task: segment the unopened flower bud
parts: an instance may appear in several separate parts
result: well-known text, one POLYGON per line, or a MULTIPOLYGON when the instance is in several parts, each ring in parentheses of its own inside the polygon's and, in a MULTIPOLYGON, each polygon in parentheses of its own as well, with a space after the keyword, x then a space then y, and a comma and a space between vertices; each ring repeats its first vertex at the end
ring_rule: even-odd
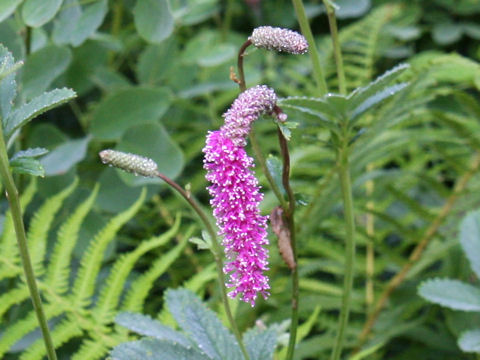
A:
POLYGON ((275 50, 281 52, 285 52, 293 54, 305 54, 308 50, 308 44, 305 38, 300 34, 294 31, 288 29, 266 26, 255 28, 249 39, 253 45, 260 48, 264 48, 268 50, 275 50))
POLYGON ((100 152, 99 155, 103 163, 112 166, 116 167, 136 175, 141 175, 147 177, 156 177, 157 171, 158 166, 152 159, 129 153, 126 153, 114 150, 108 149, 100 152))

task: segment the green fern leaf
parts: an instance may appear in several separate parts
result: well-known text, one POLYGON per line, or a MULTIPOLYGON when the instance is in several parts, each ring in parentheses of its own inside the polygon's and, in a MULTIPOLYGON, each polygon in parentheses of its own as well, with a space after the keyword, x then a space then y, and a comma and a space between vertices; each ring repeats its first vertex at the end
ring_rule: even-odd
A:
POLYGON ((71 254, 78 239, 78 233, 81 225, 84 219, 92 207, 98 193, 99 186, 97 185, 89 196, 76 210, 73 214, 61 227, 58 232, 57 241, 53 251, 48 270, 46 283, 56 292, 60 294, 65 293, 68 289, 68 278, 70 269, 69 269, 71 254))
POLYGON ((94 284, 91 279, 95 279, 100 269, 104 251, 122 225, 129 221, 139 209, 145 198, 146 192, 144 188, 139 198, 130 208, 114 217, 101 232, 96 235, 83 256, 78 274, 73 289, 73 299, 74 306, 81 307, 87 306, 94 291, 94 284))
POLYGON ((118 303, 120 295, 123 289, 122 287, 135 264, 138 259, 147 252, 155 248, 166 244, 178 231, 180 224, 180 215, 178 214, 176 218, 175 223, 169 231, 159 236, 144 242, 133 251, 117 260, 113 266, 111 272, 102 289, 99 299, 93 312, 94 318, 100 323, 107 323, 114 321, 114 311, 118 303))
POLYGON ((44 271, 43 263, 47 243, 48 233, 53 219, 63 203, 63 200, 71 194, 78 184, 77 178, 72 184, 60 192, 43 203, 42 207, 36 211, 31 222, 27 235, 29 251, 30 251, 32 263, 36 276, 40 276, 44 271))
POLYGON ((124 302, 121 308, 122 311, 137 312, 141 312, 143 304, 149 292, 153 286, 155 280, 163 274, 180 255, 183 250, 188 243, 188 241, 193 231, 193 227, 186 231, 186 232, 182 241, 174 248, 154 262, 148 271, 133 282, 124 302))

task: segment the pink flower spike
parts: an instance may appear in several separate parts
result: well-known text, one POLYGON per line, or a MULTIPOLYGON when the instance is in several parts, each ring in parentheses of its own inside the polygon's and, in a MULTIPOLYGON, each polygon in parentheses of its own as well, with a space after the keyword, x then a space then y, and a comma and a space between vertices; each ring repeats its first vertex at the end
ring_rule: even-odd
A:
POLYGON ((281 52, 285 52, 293 54, 305 54, 308 50, 308 43, 302 35, 294 31, 287 29, 277 27, 263 26, 261 27, 255 28, 252 34, 249 38, 253 45, 260 48, 264 48, 268 50, 275 50, 281 52))
POLYGON ((266 299, 269 295, 268 277, 263 274, 268 268, 268 250, 263 246, 268 245, 267 233, 266 229, 268 217, 260 214, 259 205, 263 198, 258 182, 252 170, 254 166, 253 159, 248 156, 244 148, 251 125, 260 115, 267 113, 279 117, 283 114, 276 105, 277 98, 275 92, 266 86, 257 86, 247 90, 239 95, 230 108, 224 115, 225 123, 219 130, 208 133, 204 153, 204 167, 207 171, 206 179, 212 184, 207 188, 212 197, 211 202, 219 231, 219 235, 223 237, 223 244, 227 262, 223 269, 225 273, 230 274, 230 281, 225 285, 234 289, 228 294, 233 298, 240 295, 242 300, 254 306, 259 292, 266 299))
POLYGON ((221 131, 209 132, 204 150, 205 155, 204 166, 207 171, 207 178, 212 184, 208 189, 212 197, 211 204, 214 208, 214 215, 220 230, 219 235, 223 236, 223 244, 227 262, 224 268, 224 273, 230 273, 230 281, 226 285, 233 289, 228 295, 233 298, 242 293, 242 300, 254 306, 257 293, 261 293, 265 299, 269 296, 268 277, 262 273, 268 269, 268 252, 263 246, 268 244, 266 225, 268 217, 261 215, 258 207, 263 198, 263 194, 259 190, 258 182, 251 169, 254 165, 252 158, 247 155, 245 149, 241 146, 237 145, 221 131))

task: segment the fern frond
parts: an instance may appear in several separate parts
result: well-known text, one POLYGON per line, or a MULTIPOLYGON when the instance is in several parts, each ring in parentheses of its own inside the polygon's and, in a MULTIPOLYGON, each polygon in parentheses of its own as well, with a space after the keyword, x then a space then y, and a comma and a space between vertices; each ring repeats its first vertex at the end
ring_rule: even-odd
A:
MULTIPOLYGON (((71 319, 65 319, 52 330, 51 333, 55 348, 59 348, 63 344, 73 337, 80 336, 82 332, 81 328, 71 319)), ((27 350, 20 355, 20 360, 42 360, 44 357, 44 350, 45 345, 42 339, 38 339, 36 342, 29 346, 27 350)))
MULTIPOLYGON (((38 321, 36 315, 34 311, 30 311, 24 318, 16 322, 12 325, 8 327, 8 330, 4 332, 2 337, 0 339, 0 358, 2 358, 9 349, 13 345, 27 334, 39 327, 38 326, 38 321)), ((47 304, 44 308, 45 314, 48 319, 51 319, 59 315, 63 312, 63 308, 56 305, 47 304)))
POLYGON ((197 274, 196 274, 185 282, 181 287, 192 291, 197 293, 203 288, 205 284, 217 278, 217 274, 215 269, 216 267, 215 263, 212 263, 197 274))
POLYGON ((27 235, 28 242, 34 273, 38 276, 42 275, 44 272, 43 262, 45 254, 49 229, 56 214, 62 205, 65 198, 71 194, 78 184, 78 179, 75 179, 69 186, 57 194, 46 200, 40 208, 35 213, 31 221, 27 235))
POLYGON ((83 307, 87 306, 94 291, 95 284, 95 280, 100 269, 104 252, 107 246, 113 239, 120 228, 135 215, 144 201, 146 193, 144 188, 139 198, 132 206, 109 221, 109 223, 95 237, 82 258, 79 272, 73 288, 73 304, 77 307, 83 307))
POLYGON ((93 316, 96 321, 100 323, 105 323, 113 321, 114 317, 114 310, 117 306, 123 288, 122 287, 135 264, 138 259, 147 252, 155 248, 166 244, 178 231, 180 224, 180 214, 178 214, 174 224, 170 230, 160 236, 156 237, 144 242, 132 252, 125 255, 118 259, 113 266, 110 274, 106 281, 104 286, 101 291, 99 299, 93 311, 93 316))
POLYGON ((138 312, 141 311, 144 302, 156 279, 162 275, 180 255, 187 244, 189 238, 193 232, 193 226, 187 230, 182 241, 174 248, 154 262, 148 271, 133 282, 124 302, 121 307, 122 311, 138 312))
MULTIPOLYGON (((21 273, 22 269, 17 266, 20 262, 15 232, 11 216, 11 212, 7 211, 5 218, 3 232, 0 241, 0 264, 2 265, 0 268, 0 280, 14 277, 21 273)), ((32 199, 37 189, 37 183, 35 178, 33 178, 20 198, 21 207, 24 211, 32 199)))
POLYGON ((14 305, 19 303, 23 301, 29 297, 29 293, 28 289, 24 283, 21 283, 19 287, 12 289, 7 292, 3 293, 0 297, 0 319, 2 319, 3 315, 14 305))
POLYGON ((83 360, 85 359, 94 360, 102 358, 104 354, 108 352, 109 348, 104 343, 96 341, 91 341, 91 340, 83 343, 78 352, 76 352, 74 356, 72 356, 71 360, 83 360))
POLYGON ((92 207, 98 193, 99 186, 97 185, 87 199, 83 202, 60 228, 58 232, 57 239, 47 271, 46 283, 52 290, 60 294, 65 293, 68 289, 68 285, 69 269, 71 254, 77 242, 79 229, 84 219, 92 207))
MULTIPOLYGON (((375 63, 378 57, 379 44, 383 34, 382 29, 389 21, 393 17, 399 12, 400 6, 390 5, 379 6, 365 17, 340 31, 339 35, 343 56, 345 76, 347 81, 348 89, 352 90, 371 81, 375 74, 375 63)), ((326 70, 328 78, 337 79, 333 76, 335 71, 331 42, 330 39, 326 39, 324 43, 321 47, 321 52, 327 53, 328 63, 326 70)))

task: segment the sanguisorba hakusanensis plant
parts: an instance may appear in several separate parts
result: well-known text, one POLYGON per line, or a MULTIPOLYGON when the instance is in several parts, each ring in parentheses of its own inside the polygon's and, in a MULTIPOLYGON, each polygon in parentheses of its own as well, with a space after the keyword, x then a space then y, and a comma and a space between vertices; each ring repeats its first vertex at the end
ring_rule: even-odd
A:
MULTIPOLYGON (((251 45, 261 48, 294 54, 302 54, 308 52, 309 44, 303 36, 290 30, 265 26, 256 29, 240 49, 238 55, 238 77, 232 72, 231 77, 239 86, 241 92, 224 115, 224 124, 217 130, 208 132, 204 149, 204 167, 207 171, 206 178, 210 183, 208 187, 218 232, 214 230, 208 218, 191 194, 174 182, 158 172, 150 160, 136 155, 107 150, 100 153, 102 160, 106 163, 140 175, 160 177, 181 194, 201 219, 209 235, 204 245, 211 250, 216 260, 219 284, 222 291, 224 305, 239 348, 247 360, 255 351, 255 344, 245 337, 241 337, 230 309, 226 289, 230 287, 229 297, 238 298, 254 306, 259 293, 267 300, 270 288, 266 273, 268 269, 267 230, 268 216, 260 214, 259 205, 263 198, 258 181, 253 173, 254 159, 248 156, 246 149, 249 140, 256 158, 280 204, 271 214, 272 229, 279 239, 282 255, 292 275, 292 308, 289 340, 285 358, 291 360, 294 355, 298 322, 299 286, 294 217, 296 202, 290 183, 290 158, 288 146, 290 131, 295 125, 287 121, 287 116, 280 107, 294 115, 300 112, 317 119, 318 123, 330 130, 330 146, 335 149, 337 160, 336 169, 340 182, 345 222, 345 236, 346 242, 344 284, 336 339, 333 344, 332 359, 336 360, 340 358, 348 322, 354 274, 355 242, 355 227, 349 156, 359 135, 358 121, 362 116, 382 102, 405 88, 407 84, 399 83, 391 85, 408 66, 399 66, 383 75, 370 84, 347 95, 334 9, 327 3, 329 19, 339 82, 339 94, 323 93, 326 88, 319 87, 320 97, 291 97, 278 100, 274 90, 265 85, 257 85, 247 89, 243 65, 246 49, 251 45), (268 168, 253 129, 253 123, 262 115, 272 115, 277 129, 280 151, 282 158, 281 185, 276 183, 268 168), (226 255, 227 263, 223 266, 222 253, 226 255), (229 281, 224 280, 224 274, 229 274, 229 281)), ((174 341, 160 336, 161 342, 135 342, 124 345, 113 352, 115 359, 124 359, 119 355, 125 350, 145 353, 167 346, 162 340, 174 341)), ((118 323, 135 331, 134 317, 127 315, 118 323)), ((199 352, 211 345, 211 340, 196 339, 199 352)), ((211 328, 226 337, 230 336, 212 319, 211 328)), ((295 6, 300 20, 305 17, 303 6, 295 6)), ((274 342, 267 356, 260 359, 272 359, 274 342)), ((302 28, 309 31, 308 22, 301 21, 302 28)), ((236 358, 233 354, 221 353, 226 358, 236 358)), ((315 71, 315 76, 321 76, 322 72, 320 68, 315 71)), ((313 60, 319 54, 311 54, 313 60)), ((136 331, 145 336, 145 331, 136 331)))

